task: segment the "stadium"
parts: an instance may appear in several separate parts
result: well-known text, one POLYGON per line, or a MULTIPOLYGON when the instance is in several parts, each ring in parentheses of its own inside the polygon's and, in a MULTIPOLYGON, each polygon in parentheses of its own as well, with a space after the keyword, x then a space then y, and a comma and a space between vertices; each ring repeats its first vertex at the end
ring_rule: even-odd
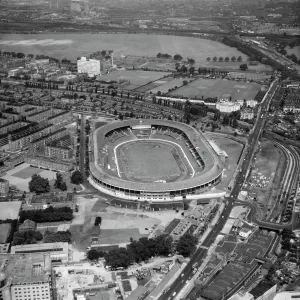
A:
POLYGON ((90 164, 90 173, 89 182, 99 190, 119 198, 138 201, 161 202, 174 202, 186 199, 192 199, 206 191, 221 181, 224 167, 221 157, 205 137, 191 126, 185 124, 172 121, 149 119, 135 119, 120 122, 116 122, 105 125, 95 130, 91 137, 90 164))

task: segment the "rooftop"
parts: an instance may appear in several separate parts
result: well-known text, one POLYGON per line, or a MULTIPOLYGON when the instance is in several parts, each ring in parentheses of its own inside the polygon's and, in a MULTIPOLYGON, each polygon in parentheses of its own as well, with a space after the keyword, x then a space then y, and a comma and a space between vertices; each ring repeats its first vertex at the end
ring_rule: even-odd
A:
POLYGON ((21 201, 10 201, 8 202, 0 202, 0 220, 5 220, 9 219, 14 220, 18 218, 22 203, 21 201))
POLYGON ((51 263, 50 256, 46 254, 40 253, 36 253, 34 254, 17 254, 13 255, 11 254, 4 254, 0 255, 0 271, 4 273, 8 278, 11 278, 13 284, 29 283, 40 282, 48 282, 50 279, 51 263))

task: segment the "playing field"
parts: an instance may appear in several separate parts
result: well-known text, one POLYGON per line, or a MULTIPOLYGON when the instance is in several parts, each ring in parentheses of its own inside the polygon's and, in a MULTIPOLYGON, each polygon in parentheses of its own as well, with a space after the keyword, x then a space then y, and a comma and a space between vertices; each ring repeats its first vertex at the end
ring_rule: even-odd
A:
POLYGON ((131 84, 127 86, 124 88, 132 90, 137 88, 142 85, 146 85, 146 84, 157 80, 164 77, 164 76, 170 74, 166 72, 143 71, 136 70, 132 71, 127 71, 120 70, 122 71, 115 71, 105 75, 101 76, 101 80, 108 81, 115 81, 119 82, 121 80, 128 80, 131 84))
POLYGON ((44 171, 45 170, 33 167, 26 167, 26 168, 21 170, 21 171, 14 173, 13 176, 16 177, 23 179, 26 179, 31 177, 36 174, 38 174, 44 171))
POLYGON ((169 93, 168 95, 177 96, 181 96, 191 98, 196 98, 201 99, 202 97, 207 98, 213 98, 217 97, 218 99, 231 97, 232 101, 238 100, 242 100, 244 99, 249 100, 254 99, 257 94, 261 89, 261 85, 256 83, 240 82, 233 81, 220 79, 198 79, 176 90, 169 93))
POLYGON ((119 147, 118 150, 118 158, 120 175, 130 180, 145 182, 154 182, 160 180, 164 180, 167 182, 178 180, 183 175, 187 176, 187 170, 176 148, 171 144, 163 142, 153 141, 137 141, 139 142, 128 143, 119 147))

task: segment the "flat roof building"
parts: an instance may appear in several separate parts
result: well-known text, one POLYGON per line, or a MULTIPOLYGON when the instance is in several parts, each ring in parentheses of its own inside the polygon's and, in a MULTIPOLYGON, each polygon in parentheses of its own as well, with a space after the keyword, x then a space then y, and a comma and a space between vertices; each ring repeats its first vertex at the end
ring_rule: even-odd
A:
POLYGON ((89 77, 91 77, 102 74, 101 73, 100 66, 100 60, 92 59, 88 59, 85 57, 81 57, 77 62, 78 73, 87 73, 89 77))
POLYGON ((29 300, 36 299, 51 300, 51 265, 50 256, 39 253, 28 255, 20 254, 18 255, 4 254, 0 256, 0 263, 1 267, 0 272, 0 299, 7 300, 29 300))
POLYGON ((52 243, 32 244, 22 245, 12 246, 11 248, 11 252, 12 254, 16 254, 39 253, 49 253, 50 257, 50 260, 54 262, 66 262, 68 261, 68 257, 69 247, 68 243, 60 242, 56 242, 58 243, 52 243))

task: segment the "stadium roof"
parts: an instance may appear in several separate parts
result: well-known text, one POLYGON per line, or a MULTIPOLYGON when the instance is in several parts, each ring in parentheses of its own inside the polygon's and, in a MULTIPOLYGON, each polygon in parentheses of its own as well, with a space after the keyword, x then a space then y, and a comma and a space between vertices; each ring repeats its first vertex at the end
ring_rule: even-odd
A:
POLYGON ((223 164, 220 159, 201 132, 186 124, 172 121, 151 119, 132 119, 126 121, 110 123, 95 130, 93 134, 94 148, 94 160, 91 159, 90 170, 95 177, 109 185, 127 190, 136 190, 148 192, 162 192, 183 190, 196 187, 210 182, 219 176, 223 170, 223 164), (180 130, 186 134, 191 142, 198 151, 205 164, 204 168, 198 175, 186 180, 165 183, 159 182, 148 183, 129 181, 109 174, 101 168, 98 162, 99 147, 103 148, 106 142, 105 139, 105 134, 115 129, 138 125, 148 125, 169 126, 180 130))

